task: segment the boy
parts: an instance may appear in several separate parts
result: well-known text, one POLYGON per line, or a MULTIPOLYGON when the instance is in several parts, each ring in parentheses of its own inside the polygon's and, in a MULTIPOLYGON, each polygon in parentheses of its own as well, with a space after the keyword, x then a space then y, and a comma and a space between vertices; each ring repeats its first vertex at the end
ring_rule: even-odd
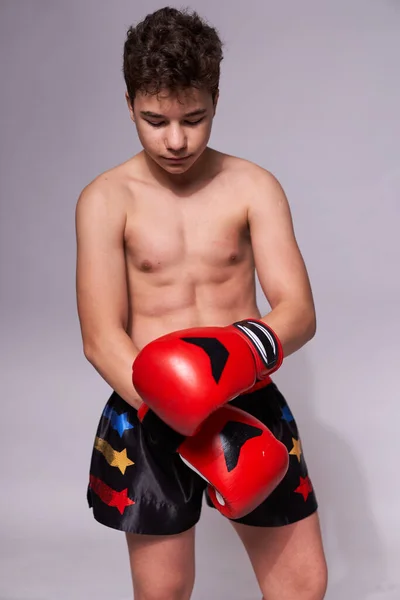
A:
MULTIPOLYGON (((96 178, 82 191, 76 208, 77 252, 77 299, 85 356, 114 391, 102 414, 94 443, 87 499, 98 522, 126 532, 135 600, 188 600, 194 584, 194 536, 206 483, 175 454, 152 444, 136 413, 142 402, 132 383, 132 366, 140 350, 160 336, 190 327, 225 326, 249 318, 263 321, 279 337, 285 357, 303 347, 315 334, 315 310, 308 276, 294 235, 289 206, 282 187, 272 174, 251 162, 212 150, 208 145, 217 105, 222 45, 216 31, 195 14, 166 7, 146 17, 143 22, 129 29, 124 49, 124 71, 127 105, 143 148, 139 154, 96 178), (261 317, 256 304, 255 270, 272 311, 261 317)), ((277 386, 271 382, 256 391, 241 395, 230 403, 259 418, 288 449, 290 466, 282 482, 261 505, 243 518, 231 521, 246 549, 265 600, 321 600, 325 595, 327 575, 315 496, 308 473, 295 420, 277 386)))

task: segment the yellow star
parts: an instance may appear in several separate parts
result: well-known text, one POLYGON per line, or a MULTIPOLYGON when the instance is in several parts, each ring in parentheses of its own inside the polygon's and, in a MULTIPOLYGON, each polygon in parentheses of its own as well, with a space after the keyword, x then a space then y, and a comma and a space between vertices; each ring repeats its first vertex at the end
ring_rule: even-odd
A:
POLYGON ((293 455, 297 456, 299 463, 302 452, 301 443, 300 439, 298 440, 297 440, 294 438, 292 438, 293 446, 292 450, 288 453, 291 455, 293 455))
POLYGON ((95 448, 102 453, 107 461, 111 466, 119 468, 122 474, 126 474, 125 473, 127 467, 136 464, 128 458, 126 448, 120 452, 113 449, 107 441, 101 438, 97 437, 95 441, 95 448))

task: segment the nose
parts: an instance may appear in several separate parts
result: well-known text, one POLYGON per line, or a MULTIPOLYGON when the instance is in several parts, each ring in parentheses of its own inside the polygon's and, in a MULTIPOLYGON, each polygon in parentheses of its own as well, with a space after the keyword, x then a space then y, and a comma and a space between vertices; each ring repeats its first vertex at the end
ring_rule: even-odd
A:
POLYGON ((178 153, 186 150, 187 146, 187 138, 185 133, 183 129, 178 125, 172 125, 168 128, 167 135, 165 141, 166 149, 171 152, 178 153))

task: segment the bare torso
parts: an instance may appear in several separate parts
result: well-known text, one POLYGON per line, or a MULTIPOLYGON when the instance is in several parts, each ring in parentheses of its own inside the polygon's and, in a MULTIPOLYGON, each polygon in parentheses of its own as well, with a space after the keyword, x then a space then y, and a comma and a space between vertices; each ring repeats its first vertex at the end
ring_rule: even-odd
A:
POLYGON ((225 325, 244 318, 259 316, 255 294, 255 269, 247 217, 247 202, 250 191, 245 172, 245 163, 239 159, 211 151, 212 161, 206 178, 194 188, 181 192, 162 187, 157 181, 141 177, 139 156, 117 168, 115 174, 120 180, 127 215, 124 236, 129 305, 128 326, 127 331, 138 349, 156 337, 172 331, 192 326, 225 325))

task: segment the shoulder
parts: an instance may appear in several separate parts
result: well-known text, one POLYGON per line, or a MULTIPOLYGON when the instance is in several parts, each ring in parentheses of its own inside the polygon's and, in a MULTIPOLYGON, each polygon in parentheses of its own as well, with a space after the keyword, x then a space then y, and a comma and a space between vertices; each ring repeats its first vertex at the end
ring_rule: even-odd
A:
POLYGON ((247 184, 251 184, 252 188, 258 185, 268 185, 270 186, 279 185, 277 178, 268 170, 256 163, 244 158, 232 155, 220 153, 221 161, 223 168, 223 172, 233 178, 238 182, 242 182, 247 184))
POLYGON ((249 205, 275 203, 287 202, 286 196, 280 182, 276 176, 270 171, 256 163, 246 159, 225 154, 222 160, 224 166, 223 170, 224 174, 234 186, 244 194, 249 205))
POLYGON ((75 215, 76 225, 79 231, 87 233, 89 231, 105 234, 106 230, 117 232, 122 235, 125 227, 127 215, 127 201, 128 195, 126 178, 123 175, 123 164, 101 173, 82 189, 78 197, 76 204, 75 215))
POLYGON ((77 214, 84 212, 106 212, 109 216, 117 214, 126 213, 127 205, 127 201, 133 198, 135 186, 131 176, 129 178, 129 169, 128 165, 130 161, 126 162, 111 168, 99 174, 82 189, 78 197, 76 208, 77 214))
POLYGON ((124 187, 124 172, 126 169, 125 163, 113 167, 99 174, 83 188, 78 197, 78 203, 87 202, 103 202, 119 196, 124 187))

